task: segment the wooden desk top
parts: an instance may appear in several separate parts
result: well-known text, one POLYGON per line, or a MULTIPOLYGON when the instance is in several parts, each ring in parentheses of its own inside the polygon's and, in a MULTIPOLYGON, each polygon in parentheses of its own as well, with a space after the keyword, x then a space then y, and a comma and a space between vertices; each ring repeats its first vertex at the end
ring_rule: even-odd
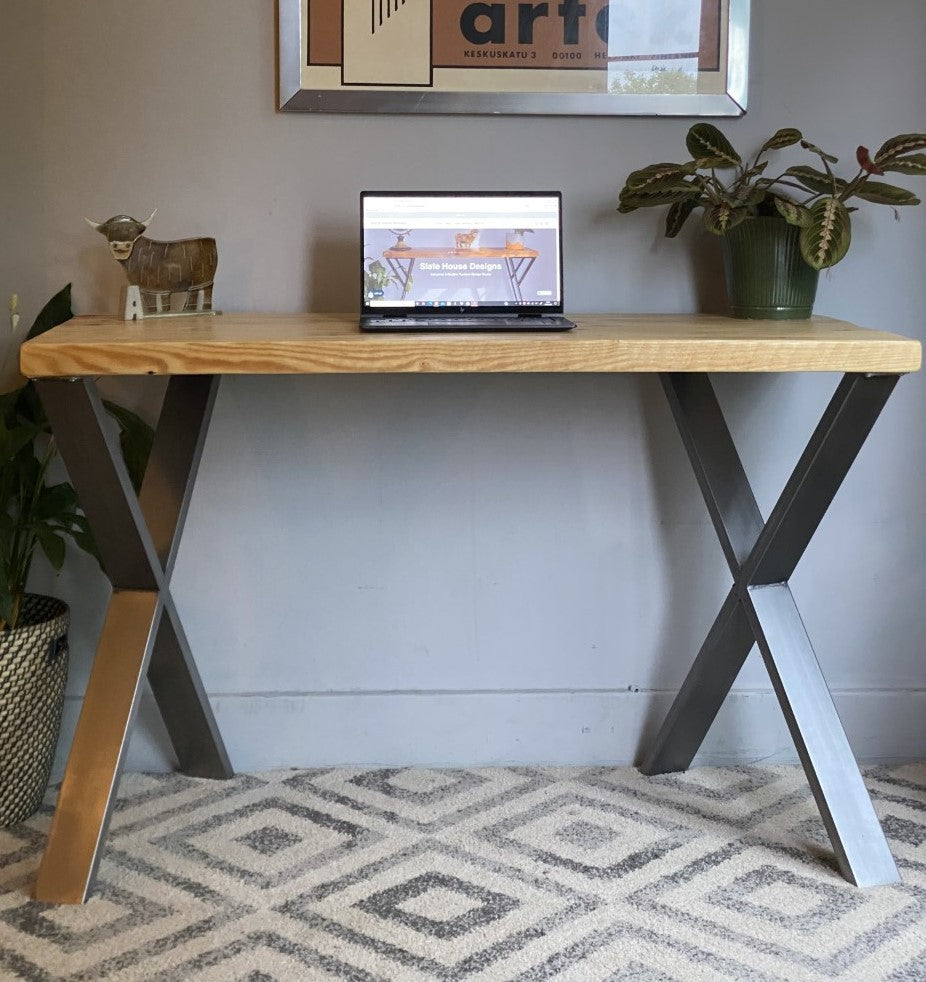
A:
POLYGON ((804 321, 755 321, 707 315, 571 315, 578 328, 563 333, 421 333, 361 334, 355 314, 228 314, 127 322, 114 317, 80 316, 21 346, 20 361, 23 374, 31 378, 121 375, 221 374, 588 372, 774 372, 817 371, 903 373, 918 370, 922 361, 919 341, 822 317, 804 321))
POLYGON ((448 247, 429 247, 398 249, 390 248, 383 252, 383 257, 396 259, 411 258, 418 259, 427 258, 451 260, 452 259, 513 258, 535 258, 539 256, 538 251, 521 246, 516 248, 510 247, 495 248, 491 247, 481 248, 459 249, 448 247))

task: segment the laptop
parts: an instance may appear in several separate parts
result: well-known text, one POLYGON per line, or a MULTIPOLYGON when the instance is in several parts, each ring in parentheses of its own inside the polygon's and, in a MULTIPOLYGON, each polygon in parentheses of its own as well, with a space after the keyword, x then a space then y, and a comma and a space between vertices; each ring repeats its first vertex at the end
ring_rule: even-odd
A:
POLYGON ((360 329, 367 331, 564 331, 576 326, 563 316, 562 201, 560 192, 364 192, 361 196, 362 255, 360 329))

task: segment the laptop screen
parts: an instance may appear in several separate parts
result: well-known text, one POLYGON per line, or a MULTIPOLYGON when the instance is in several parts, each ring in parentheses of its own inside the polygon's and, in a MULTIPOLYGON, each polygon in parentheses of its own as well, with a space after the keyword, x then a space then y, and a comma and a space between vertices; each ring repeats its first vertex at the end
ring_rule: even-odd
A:
POLYGON ((384 314, 394 310, 402 314, 428 313, 533 312, 553 314, 562 312, 561 195, 557 192, 436 193, 364 192, 361 197, 363 243, 362 262, 362 313, 384 314))

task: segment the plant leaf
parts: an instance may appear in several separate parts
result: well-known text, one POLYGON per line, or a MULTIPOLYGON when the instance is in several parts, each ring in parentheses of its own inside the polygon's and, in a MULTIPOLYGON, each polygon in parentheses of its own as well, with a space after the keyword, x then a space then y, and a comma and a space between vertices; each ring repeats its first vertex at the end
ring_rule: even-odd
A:
POLYGON ((686 164, 666 163, 658 163, 632 172, 627 178, 625 184, 625 190, 651 188, 665 184, 673 184, 679 179, 692 172, 694 168, 694 161, 686 164))
POLYGON ((56 572, 60 571, 63 565, 66 549, 65 540, 48 526, 39 525, 34 528, 35 536, 45 555, 56 572))
POLYGON ((883 171, 914 175, 922 175, 926 174, 926 154, 911 154, 911 155, 897 158, 888 163, 885 163, 881 165, 883 171))
POLYGON ((845 256, 851 241, 851 219, 845 206, 837 197, 825 197, 810 207, 810 224, 801 230, 800 239, 801 252, 806 262, 813 268, 818 270, 832 266, 845 256))
POLYGON ((832 178, 823 171, 804 165, 787 168, 785 175, 793 177, 803 186, 816 193, 833 194, 835 185, 835 192, 838 193, 845 189, 847 182, 840 178, 832 178))
POLYGON ((108 400, 104 400, 102 404, 118 425, 121 452, 134 488, 137 494, 140 490, 155 435, 152 427, 139 417, 136 413, 108 400))
POLYGON ((811 223, 812 219, 810 210, 802 205, 788 199, 775 196, 774 199, 775 206, 779 214, 791 225, 803 228, 808 227, 811 223))
POLYGON ((869 174, 883 175, 884 171, 881 167, 877 165, 871 160, 870 153, 867 147, 859 145, 856 152, 856 158, 860 168, 869 174))
POLYGON ((705 209, 702 221, 704 229, 714 235, 723 235, 749 217, 749 211, 744 207, 734 207, 725 201, 705 209))
POLYGON ((696 200, 693 198, 688 198, 672 204, 668 211, 666 221, 665 236, 671 238, 676 237, 691 213, 696 206, 696 200))
POLYGON ((920 133, 898 135, 886 141, 879 149, 874 158, 874 163, 884 168, 886 163, 890 163, 903 154, 926 148, 926 134, 920 133))
POLYGON ((626 190, 621 193, 618 211, 622 213, 627 213, 642 207, 649 207, 670 204, 689 198, 696 199, 700 193, 699 189, 691 183, 682 181, 677 184, 652 190, 647 189, 639 190, 626 190))
POLYGON ((68 516, 74 513, 77 506, 76 495, 72 486, 68 483, 60 483, 55 485, 42 488, 32 512, 32 518, 36 520, 54 520, 65 522, 68 516))
POLYGON ((72 318, 73 314, 71 306, 71 284, 67 284, 47 302, 37 316, 26 337, 27 340, 39 336, 54 327, 72 318))
MULTIPOLYGON (((14 625, 9 625, 13 614, 13 602, 14 600, 12 592, 2 585, 0 585, 0 630, 5 630, 7 626, 16 626, 14 625)), ((3 582, 5 585, 6 579, 5 570, 0 570, 3 575, 3 582)))
POLYGON ((766 160, 761 163, 750 168, 743 173, 740 180, 744 180, 760 176, 766 169, 770 161, 766 160))
POLYGON ((761 152, 773 149, 782 149, 796 144, 802 140, 802 133, 798 130, 794 128, 784 128, 779 130, 762 145, 761 152))
POLYGON ((694 125, 689 129, 686 139, 686 146, 691 155, 697 162, 699 167, 725 169, 740 165, 742 161, 740 156, 720 130, 711 124, 702 122, 694 125))
POLYGON ((855 192, 855 195, 869 202, 894 206, 919 205, 921 200, 908 190, 882 182, 877 182, 868 180, 861 184, 855 192))
POLYGON ((838 163, 838 158, 832 155, 827 153, 817 146, 803 139, 800 142, 801 147, 819 156, 823 159, 830 163, 838 163))

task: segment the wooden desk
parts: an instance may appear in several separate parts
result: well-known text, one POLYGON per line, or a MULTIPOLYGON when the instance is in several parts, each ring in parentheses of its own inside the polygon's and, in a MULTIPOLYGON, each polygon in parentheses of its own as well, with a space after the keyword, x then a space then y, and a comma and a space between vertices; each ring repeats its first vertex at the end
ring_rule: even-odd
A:
POLYGON ((37 899, 81 903, 92 888, 143 679, 147 675, 182 768, 189 774, 223 779, 233 774, 168 586, 219 380, 225 374, 569 372, 658 372, 733 576, 733 585, 642 768, 648 774, 687 769, 754 642, 758 644, 844 875, 859 886, 893 882, 899 877, 787 583, 791 574, 901 374, 920 369, 920 342, 824 318, 791 322, 749 321, 707 316, 578 315, 574 332, 546 334, 360 334, 356 315, 237 315, 130 322, 100 317, 79 317, 21 346, 21 368, 37 385, 73 484, 96 536, 113 591, 37 882, 37 899), (845 373, 768 520, 762 518, 706 373, 832 371, 845 373), (99 376, 170 375, 145 484, 136 499, 122 461, 104 436, 104 414, 93 380, 99 376))

